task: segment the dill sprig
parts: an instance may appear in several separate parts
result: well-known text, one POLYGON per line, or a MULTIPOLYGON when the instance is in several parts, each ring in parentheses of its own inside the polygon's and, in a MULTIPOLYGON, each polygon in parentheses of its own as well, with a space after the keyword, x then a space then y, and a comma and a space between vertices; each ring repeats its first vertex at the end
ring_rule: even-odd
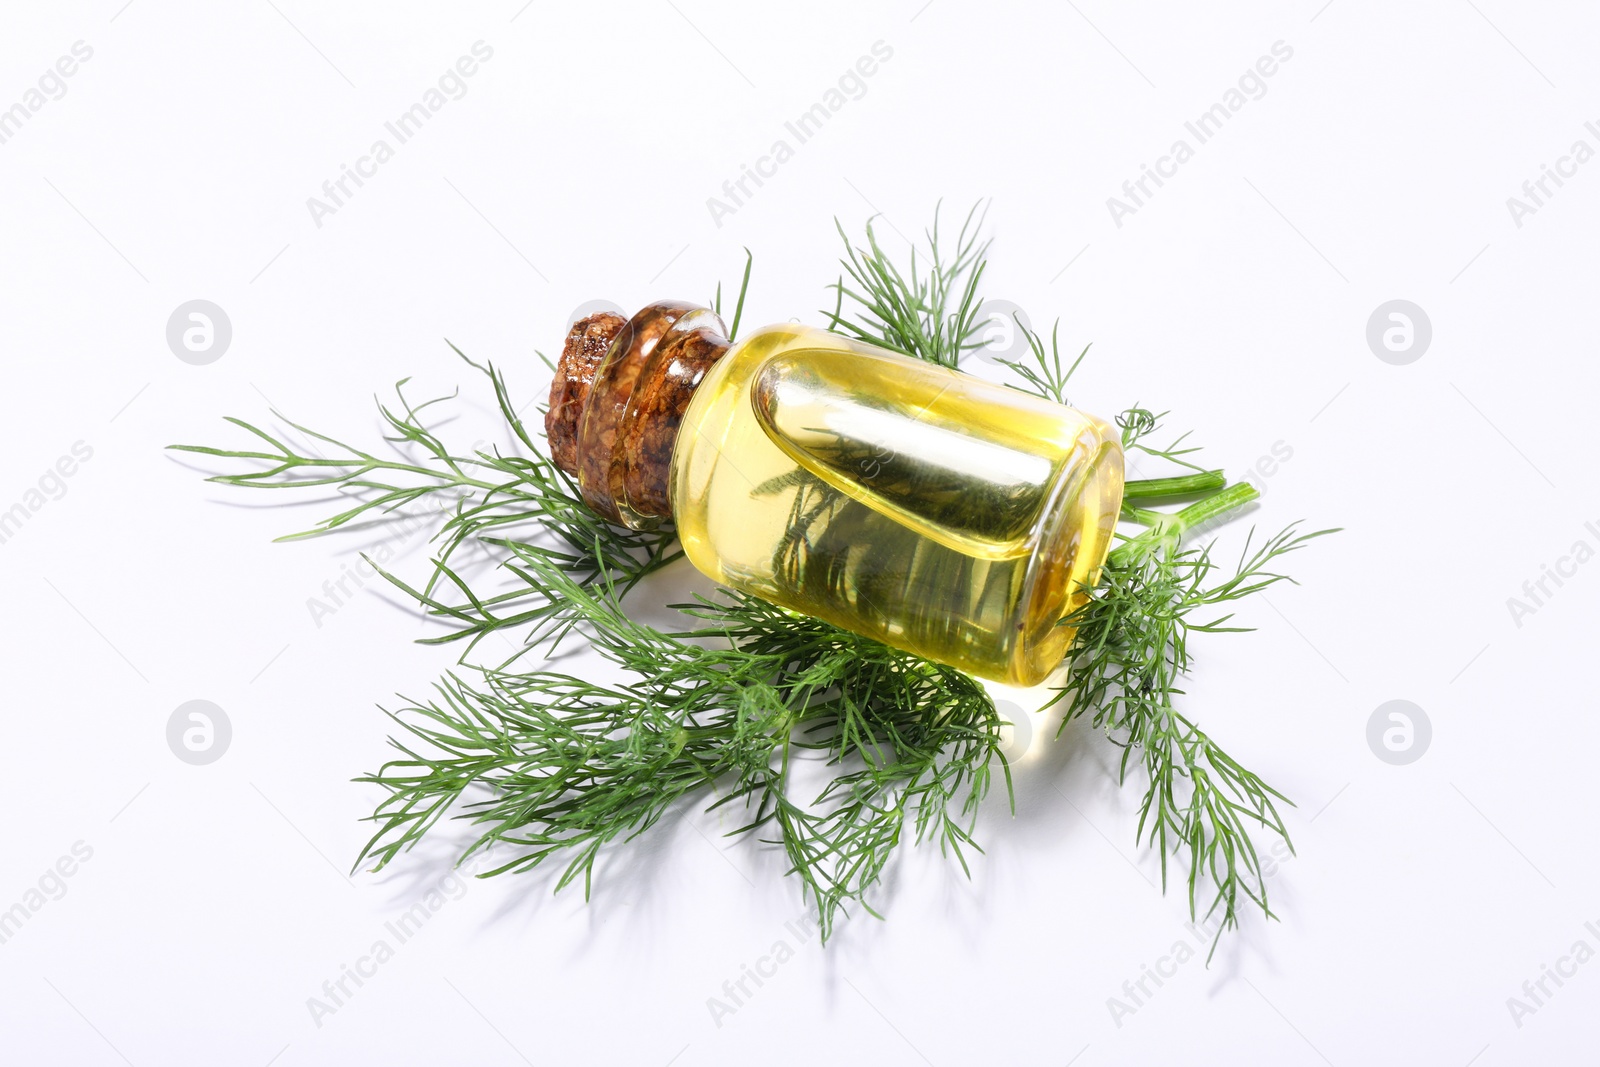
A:
MULTIPOLYGON (((823 939, 854 905, 876 916, 870 899, 900 844, 934 839, 966 869, 975 818, 998 766, 1012 802, 1010 769, 1000 747, 1002 722, 983 686, 961 672, 731 590, 679 607, 694 623, 672 633, 634 620, 623 601, 649 575, 680 556, 670 525, 640 533, 599 520, 523 425, 500 369, 456 353, 487 378, 514 444, 508 449, 451 450, 431 422, 435 400, 412 405, 399 382, 394 403, 378 403, 387 449, 372 453, 272 414, 313 444, 230 418, 269 449, 175 448, 252 466, 211 480, 248 489, 333 486, 355 503, 294 538, 379 522, 430 503, 439 511, 431 571, 419 585, 377 568, 447 630, 429 642, 467 641, 460 668, 444 675, 426 699, 406 699, 392 711, 395 757, 357 780, 382 790, 371 836, 355 863, 381 869, 451 818, 472 829, 461 859, 492 849, 490 875, 563 862, 555 889, 583 880, 586 896, 606 849, 650 829, 681 804, 737 805, 743 814, 730 836, 749 836, 780 848, 818 914, 823 939), (529 649, 548 653, 577 633, 619 674, 609 683, 512 661, 529 649), (499 630, 522 634, 519 653, 495 666, 468 660, 482 638, 499 630), (797 761, 807 751, 820 757, 829 777, 819 792, 803 792, 797 761), (479 592, 459 557, 493 559, 495 592, 479 592)), ((1122 776, 1137 766, 1147 777, 1138 838, 1161 851, 1164 882, 1169 854, 1187 865, 1191 914, 1204 881, 1231 928, 1243 898, 1271 915, 1251 830, 1288 835, 1274 803, 1285 798, 1232 760, 1173 705, 1190 662, 1188 635, 1232 631, 1228 617, 1191 622, 1192 613, 1241 599, 1285 578, 1267 565, 1318 535, 1280 532, 1223 574, 1207 548, 1184 547, 1184 537, 1223 519, 1255 494, 1193 464, 1186 433, 1161 447, 1149 442, 1165 417, 1135 405, 1117 417, 1125 450, 1177 465, 1178 474, 1128 483, 1124 518, 1147 529, 1121 539, 1074 624, 1078 629, 1062 690, 1068 720, 1086 715, 1124 749, 1122 776), (1166 514, 1134 504, 1198 496, 1186 509, 1166 514)), ((974 207, 950 250, 941 246, 938 217, 902 271, 866 225, 866 245, 846 244, 829 329, 952 368, 975 347, 977 296, 988 248, 974 207)), ((1048 347, 1020 321, 1033 361, 1006 361, 1020 388, 1065 403, 1068 381, 1088 351, 1064 363, 1054 328, 1048 347)), ((732 328, 738 328, 754 261, 747 252, 732 328)))
MULTIPOLYGON (((1179 857, 1186 868, 1190 919, 1201 918, 1201 884, 1208 884, 1213 894, 1202 915, 1221 915, 1211 953, 1225 930, 1237 928, 1240 907, 1246 900, 1274 919, 1252 829, 1280 836, 1292 854, 1293 845, 1276 803, 1293 803, 1231 757, 1174 704, 1192 664, 1188 639, 1192 634, 1242 632, 1250 628, 1232 625, 1233 613, 1201 619, 1197 614, 1240 601, 1290 577, 1268 566, 1334 529, 1303 533, 1292 523, 1252 549, 1255 533, 1248 535, 1239 560, 1230 571, 1215 562, 1212 543, 1185 546, 1185 539, 1210 530, 1260 496, 1249 482, 1227 484, 1223 470, 1206 470, 1186 458, 1199 450, 1184 432, 1162 447, 1149 442, 1168 415, 1135 405, 1116 416, 1124 451, 1163 460, 1191 472, 1126 482, 1122 518, 1147 528, 1133 535, 1121 534, 1084 606, 1062 623, 1077 627, 1057 695, 1047 706, 1066 705, 1057 736, 1073 720, 1085 716, 1123 750, 1118 779, 1125 784, 1136 764, 1147 779, 1135 838, 1160 854, 1163 890, 1167 886, 1170 858, 1179 857), (1200 497, 1177 512, 1157 511, 1134 504, 1200 497)), ((1064 366, 1055 329, 1048 347, 1018 319, 1036 366, 1004 360, 1023 380, 1019 388, 1067 404, 1066 386, 1084 355, 1064 366)))
POLYGON ((972 338, 981 326, 977 293, 985 266, 990 241, 978 241, 987 211, 977 204, 968 213, 957 236, 953 255, 941 244, 939 210, 926 232, 927 251, 911 246, 907 268, 903 272, 879 244, 870 218, 865 227, 866 246, 855 246, 836 219, 835 225, 845 246, 844 272, 831 287, 836 294, 835 308, 828 315, 827 328, 854 339, 953 368, 964 353, 983 346, 972 338), (846 300, 853 310, 846 314, 846 300))
POLYGON ((1186 867, 1190 918, 1201 917, 1201 885, 1208 882, 1214 894, 1202 912, 1207 919, 1221 911, 1217 934, 1237 926, 1240 907, 1246 899, 1274 918, 1252 829, 1273 833, 1294 849, 1276 802, 1293 803, 1235 760, 1174 705, 1192 665, 1189 638, 1192 634, 1239 632, 1248 628, 1229 624, 1234 615, 1209 613, 1291 578, 1268 567, 1330 530, 1302 534, 1294 523, 1252 548, 1253 532, 1232 569, 1215 562, 1212 544, 1185 548, 1181 542, 1188 532, 1256 498, 1256 489, 1241 482, 1174 513, 1156 513, 1152 527, 1115 548, 1088 603, 1068 621, 1078 627, 1059 697, 1067 704, 1063 724, 1085 716, 1123 748, 1119 773, 1124 783, 1136 761, 1147 779, 1136 836, 1160 854, 1163 888, 1167 885, 1169 856, 1179 856, 1186 867))
POLYGON ((713 797, 708 810, 738 802, 746 813, 733 835, 753 834, 781 847, 817 908, 824 938, 851 901, 864 905, 910 822, 912 839, 935 839, 964 865, 974 816, 1002 742, 1000 722, 978 683, 955 671, 738 593, 684 607, 711 625, 673 634, 633 621, 618 609, 614 587, 576 584, 562 567, 535 553, 525 556, 526 574, 546 598, 567 603, 599 654, 620 668, 624 680, 608 684, 557 671, 483 672, 471 681, 453 673, 437 685, 433 699, 413 702, 391 714, 404 733, 391 741, 401 755, 362 779, 389 792, 371 818, 378 826, 362 855, 381 867, 419 841, 455 804, 478 835, 461 858, 496 845, 507 857, 484 874, 529 870, 558 855, 566 862, 555 888, 583 879, 586 896, 603 846, 642 833, 685 797, 713 797), (821 752, 835 772, 819 796, 796 796, 796 758, 807 749, 821 752))
POLYGON ((1007 386, 1064 404, 1068 403, 1066 389, 1071 377, 1086 357, 1090 346, 1086 346, 1070 364, 1064 364, 1059 345, 1059 319, 1052 327, 1050 348, 1047 354, 1041 335, 1029 329, 1020 314, 1013 314, 1013 321, 1028 345, 1032 359, 1017 360, 1001 359, 997 361, 1008 368, 1020 379, 1021 383, 1007 382, 1007 386))
POLYGON ((488 377, 499 412, 523 452, 506 455, 498 449, 453 453, 426 422, 428 410, 455 395, 413 404, 404 395, 409 378, 396 383, 394 403, 377 402, 391 456, 367 451, 272 412, 277 420, 322 446, 322 450, 229 416, 225 419, 267 443, 271 452, 174 444, 173 450, 253 463, 256 470, 211 476, 208 481, 236 487, 274 489, 334 486, 357 503, 309 528, 276 539, 287 542, 406 514, 431 501, 440 518, 429 580, 418 590, 389 574, 385 575, 434 617, 456 624, 445 634, 422 639, 424 644, 469 640, 464 658, 482 638, 497 630, 560 620, 567 606, 544 596, 544 588, 520 581, 496 595, 476 595, 451 562, 464 546, 489 547, 515 575, 517 552, 536 554, 562 567, 582 585, 604 577, 623 594, 646 576, 682 555, 670 530, 636 531, 607 523, 583 502, 573 479, 537 450, 510 397, 503 374, 494 366, 476 364, 451 346, 458 356, 488 377), (440 590, 460 594, 459 603, 440 590))

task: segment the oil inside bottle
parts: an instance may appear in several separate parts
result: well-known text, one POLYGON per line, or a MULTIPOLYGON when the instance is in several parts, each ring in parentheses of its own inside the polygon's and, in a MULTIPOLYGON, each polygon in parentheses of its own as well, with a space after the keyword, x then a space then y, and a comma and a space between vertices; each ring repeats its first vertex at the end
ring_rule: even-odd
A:
POLYGON ((685 413, 672 460, 671 495, 680 537, 691 562, 713 578, 787 607, 977 675, 1018 685, 1037 684, 1061 661, 1072 633, 1061 621, 1080 604, 1109 547, 1122 495, 1122 454, 1116 433, 1099 419, 977 378, 799 325, 764 329, 737 344, 705 376, 685 413))

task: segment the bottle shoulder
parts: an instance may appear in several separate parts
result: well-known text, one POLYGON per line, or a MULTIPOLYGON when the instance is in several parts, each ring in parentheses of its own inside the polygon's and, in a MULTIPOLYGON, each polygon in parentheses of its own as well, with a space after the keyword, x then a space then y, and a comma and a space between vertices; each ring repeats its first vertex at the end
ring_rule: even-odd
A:
POLYGON ((842 336, 817 327, 791 322, 783 322, 762 327, 751 332, 733 343, 723 359, 745 362, 763 359, 801 349, 816 349, 836 351, 849 351, 855 348, 855 343, 842 336))

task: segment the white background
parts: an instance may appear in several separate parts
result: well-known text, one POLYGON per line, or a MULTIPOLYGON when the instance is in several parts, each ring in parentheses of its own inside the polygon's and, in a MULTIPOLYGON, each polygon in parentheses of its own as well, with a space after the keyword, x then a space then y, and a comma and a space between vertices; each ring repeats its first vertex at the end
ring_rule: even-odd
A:
MULTIPOLYGON (((0 16, 0 109, 17 102, 79 40, 94 56, 0 150, 0 332, 5 364, 0 510, 19 503, 79 440, 94 452, 0 549, 6 676, 0 910, 22 901, 76 841, 94 852, 0 949, 0 1057, 9 1062, 93 1064, 547 1063, 1035 1063, 1514 1064, 1591 1060, 1600 963, 1587 963, 1518 1021, 1506 1003, 1582 940, 1600 949, 1592 786, 1599 733, 1590 683, 1600 563, 1586 563, 1518 626, 1506 603, 1581 540, 1600 548, 1592 443, 1599 163, 1583 167, 1517 227, 1505 202, 1600 120, 1592 8, 1484 0, 1216 4, 818 3, 790 10, 705 0, 581 6, 511 0, 456 5, 98 0, 7 6, 0 16), (824 949, 788 929, 806 909, 771 851, 718 836, 734 819, 692 811, 606 857, 592 904, 541 875, 472 883, 319 1027, 307 1003, 447 873, 452 837, 379 875, 346 878, 375 795, 348 780, 383 760, 392 693, 420 694, 453 654, 416 644, 418 616, 372 587, 317 625, 306 606, 371 537, 269 544, 330 510, 208 485, 161 446, 247 443, 219 417, 288 415, 365 443, 379 433, 371 397, 411 374, 419 397, 467 386, 452 433, 463 447, 495 432, 483 388, 442 342, 503 365, 520 397, 541 397, 568 313, 587 299, 703 298, 757 257, 747 323, 816 318, 839 251, 834 216, 854 234, 875 210, 890 248, 919 233, 943 196, 948 219, 991 197, 988 295, 1017 303, 1074 349, 1094 341, 1073 400, 1104 415, 1140 401, 1195 429, 1210 461, 1239 475, 1283 444, 1258 510, 1222 535, 1235 548, 1250 524, 1346 527, 1292 561, 1300 582, 1246 606, 1253 635, 1196 639, 1201 664, 1185 706, 1238 757, 1292 797, 1297 858, 1273 865, 1274 924, 1251 915, 1209 968, 1194 959, 1120 1019, 1107 1003, 1187 937, 1185 904, 1134 840, 1137 790, 1114 784, 1115 749, 1085 729, 1035 742, 1019 766, 1015 818, 992 796, 970 882, 931 846, 905 856, 879 899, 888 921, 854 917, 824 949), (1294 50, 1266 87, 1120 228, 1105 205, 1280 40, 1294 50), (305 205, 481 39, 494 58, 320 228, 305 205), (719 227, 705 205, 881 39, 894 53, 826 126, 719 227), (164 340, 168 315, 196 297, 217 302, 232 320, 232 347, 207 367, 181 363, 164 340), (1380 362, 1364 340, 1369 314, 1396 297, 1426 309, 1433 344, 1407 367, 1380 362), (192 698, 224 707, 234 738, 218 762, 190 767, 167 749, 167 718, 192 698), (1434 736, 1421 760, 1391 767, 1367 747, 1367 719, 1392 698, 1424 708, 1434 736), (795 954, 719 1027, 706 1003, 782 940, 795 954)), ((663 604, 698 582, 683 570, 656 586, 663 604)), ((421 574, 427 545, 413 538, 401 573, 421 574)))

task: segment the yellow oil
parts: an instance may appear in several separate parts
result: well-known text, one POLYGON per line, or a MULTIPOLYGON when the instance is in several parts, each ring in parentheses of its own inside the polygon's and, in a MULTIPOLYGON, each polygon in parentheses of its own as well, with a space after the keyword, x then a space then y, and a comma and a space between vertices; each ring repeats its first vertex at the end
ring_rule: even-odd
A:
POLYGON ((976 378, 800 325, 764 328, 735 345, 705 376, 684 416, 673 456, 670 490, 679 534, 690 562, 718 582, 982 677, 1017 685, 1037 685, 1061 662, 1073 632, 1060 622, 1080 605, 1109 548, 1122 494, 1122 452, 1115 431, 1093 416, 976 378))

